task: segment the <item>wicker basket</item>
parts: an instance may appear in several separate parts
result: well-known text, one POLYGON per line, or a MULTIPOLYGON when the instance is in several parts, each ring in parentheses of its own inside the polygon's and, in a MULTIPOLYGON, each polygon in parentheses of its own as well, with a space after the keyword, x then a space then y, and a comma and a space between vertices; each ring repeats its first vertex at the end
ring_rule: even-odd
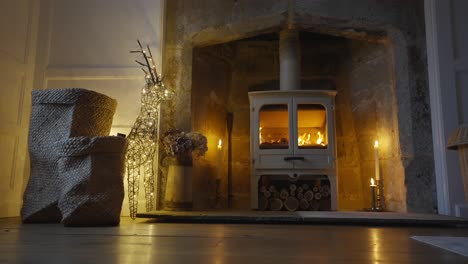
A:
POLYGON ((463 124, 454 131, 450 136, 447 144, 447 148, 452 149, 457 149, 462 145, 468 145, 468 124, 463 124))
POLYGON ((70 137, 81 136, 105 136, 109 134, 116 105, 116 100, 99 93, 79 88, 38 90, 32 92, 32 109, 29 132, 30 176, 23 198, 23 206, 21 212, 23 223, 44 222, 60 222, 61 215, 57 205, 59 193, 57 167, 57 161, 58 157, 54 148, 54 143, 70 137))
POLYGON ((464 187, 466 204, 468 205, 468 124, 463 124, 452 133, 448 141, 447 148, 458 150, 462 177, 464 187))
POLYGON ((125 153, 127 145, 127 139, 120 137, 96 137, 92 138, 82 137, 75 137, 57 143, 57 149, 60 156, 58 163, 60 194, 58 205, 63 217, 61 222, 67 226, 92 226, 115 225, 119 225, 122 204, 124 197, 124 191, 123 178, 125 167, 125 153))

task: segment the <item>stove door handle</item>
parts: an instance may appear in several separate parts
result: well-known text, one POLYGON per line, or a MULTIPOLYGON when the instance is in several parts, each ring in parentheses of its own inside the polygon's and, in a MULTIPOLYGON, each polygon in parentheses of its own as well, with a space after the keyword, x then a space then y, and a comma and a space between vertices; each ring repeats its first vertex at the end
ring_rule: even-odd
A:
POLYGON ((304 161, 306 159, 303 157, 297 156, 294 156, 290 157, 284 157, 284 161, 292 161, 296 160, 300 161, 304 161))

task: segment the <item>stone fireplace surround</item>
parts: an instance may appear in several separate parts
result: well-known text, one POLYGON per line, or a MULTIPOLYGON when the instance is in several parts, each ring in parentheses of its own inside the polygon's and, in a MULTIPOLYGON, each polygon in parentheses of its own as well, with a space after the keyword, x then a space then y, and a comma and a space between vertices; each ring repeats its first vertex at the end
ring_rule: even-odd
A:
MULTIPOLYGON (((339 210, 360 210, 369 203, 366 181, 373 175, 371 142, 377 137, 382 143, 381 168, 384 177, 387 208, 401 212, 436 212, 434 171, 425 58, 423 1, 359 1, 328 1, 279 1, 272 5, 269 1, 220 1, 215 5, 208 5, 208 1, 169 1, 167 8, 168 19, 165 46, 165 71, 167 85, 175 88, 180 99, 171 107, 166 107, 164 128, 172 125, 187 130, 198 130, 207 135, 210 141, 209 149, 215 150, 218 137, 226 138, 225 113, 233 113, 234 119, 230 151, 224 150, 225 172, 221 181, 222 207, 227 205, 227 174, 231 174, 232 208, 247 209, 249 201, 249 165, 248 140, 241 135, 250 129, 241 125, 249 121, 241 97, 249 90, 274 88, 278 79, 274 53, 274 35, 290 23, 304 32, 302 61, 303 65, 302 82, 337 90, 337 138, 339 190, 339 210), (309 63, 313 58, 317 63, 309 63)), ((216 171, 216 152, 210 150, 205 158, 195 162, 194 209, 213 208, 214 178, 216 171)), ((164 194, 164 176, 159 185, 164 194)))

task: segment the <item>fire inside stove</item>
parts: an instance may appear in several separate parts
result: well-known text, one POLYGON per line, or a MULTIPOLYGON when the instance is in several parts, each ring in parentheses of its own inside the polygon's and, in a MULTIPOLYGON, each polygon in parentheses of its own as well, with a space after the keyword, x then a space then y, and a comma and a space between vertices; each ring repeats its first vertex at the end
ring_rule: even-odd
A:
POLYGON ((327 148, 328 143, 326 127, 326 110, 324 106, 317 104, 297 104, 296 114, 297 120, 292 120, 295 122, 290 122, 290 116, 287 104, 269 104, 264 106, 260 109, 259 116, 259 135, 260 149, 285 149, 289 148, 290 140, 290 135, 297 136, 296 142, 299 149, 315 149, 313 148, 323 149, 327 148), (290 129, 291 123, 295 130, 294 133, 290 134, 290 129))

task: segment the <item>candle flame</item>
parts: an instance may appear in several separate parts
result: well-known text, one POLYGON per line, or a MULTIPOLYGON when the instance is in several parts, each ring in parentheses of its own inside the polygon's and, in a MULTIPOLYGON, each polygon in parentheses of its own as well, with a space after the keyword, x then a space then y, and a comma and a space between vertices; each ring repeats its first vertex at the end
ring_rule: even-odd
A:
POLYGON ((377 140, 375 140, 374 145, 375 150, 376 149, 379 148, 379 141, 377 140))
POLYGON ((217 147, 219 149, 223 148, 222 147, 222 139, 219 139, 217 147))
POLYGON ((371 186, 375 186, 375 183, 374 178, 371 178, 371 186))

